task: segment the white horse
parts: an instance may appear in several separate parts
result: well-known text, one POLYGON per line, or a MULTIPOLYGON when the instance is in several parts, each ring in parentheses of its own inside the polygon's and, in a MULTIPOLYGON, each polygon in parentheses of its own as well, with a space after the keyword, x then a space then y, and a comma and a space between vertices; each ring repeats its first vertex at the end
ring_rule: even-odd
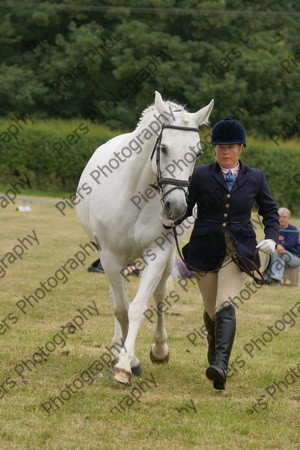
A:
MULTIPOLYGON (((195 161, 201 150, 198 128, 201 124, 206 124, 213 107, 213 100, 205 107, 194 113, 189 113, 181 106, 171 102, 164 102, 160 94, 155 92, 155 103, 144 111, 134 132, 117 136, 99 147, 90 159, 81 176, 77 192, 81 199, 76 208, 79 220, 90 239, 97 244, 104 269, 109 281, 115 317, 115 329, 112 343, 114 348, 118 346, 122 348, 120 352, 114 354, 112 372, 109 379, 130 386, 132 373, 140 376, 142 372, 139 362, 134 353, 135 340, 139 329, 143 321, 149 300, 153 295, 157 304, 163 301, 167 295, 167 281, 173 267, 175 255, 175 244, 171 232, 166 239, 166 230, 163 225, 170 221, 175 221, 183 216, 187 208, 186 198, 189 181, 195 165, 195 161), (126 297, 124 276, 121 271, 128 263, 134 261, 141 257, 144 264, 136 296, 129 305, 126 297)), ((169 351, 166 343, 167 335, 164 325, 164 314, 157 314, 157 322, 150 354, 152 362, 165 364, 169 359, 169 351)))

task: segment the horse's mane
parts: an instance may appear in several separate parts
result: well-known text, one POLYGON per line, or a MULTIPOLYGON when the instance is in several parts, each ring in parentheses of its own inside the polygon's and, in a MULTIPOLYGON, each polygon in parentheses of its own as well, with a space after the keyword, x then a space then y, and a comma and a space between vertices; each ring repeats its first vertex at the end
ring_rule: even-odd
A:
MULTIPOLYGON (((178 111, 178 110, 182 112, 182 118, 185 123, 189 123, 188 112, 183 105, 180 105, 174 102, 169 101, 165 101, 165 104, 170 107, 171 107, 173 111, 178 111)), ((155 111, 157 111, 154 103, 153 105, 148 106, 142 113, 137 124, 138 128, 144 121, 147 117, 155 111)))

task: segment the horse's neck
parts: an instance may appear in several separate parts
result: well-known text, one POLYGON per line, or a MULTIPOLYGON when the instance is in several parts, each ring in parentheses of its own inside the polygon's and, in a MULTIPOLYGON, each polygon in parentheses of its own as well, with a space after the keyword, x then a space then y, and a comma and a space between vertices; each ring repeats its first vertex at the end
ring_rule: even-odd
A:
MULTIPOLYGON (((149 184, 154 183, 156 179, 156 176, 153 171, 150 158, 158 136, 161 130, 161 123, 159 123, 158 119, 154 117, 154 114, 150 114, 150 117, 143 121, 143 123, 132 132, 130 138, 129 142, 134 142, 134 145, 140 145, 143 149, 139 153, 135 152, 130 159, 129 166, 131 171, 131 175, 130 177, 133 185, 135 185, 135 189, 139 190, 149 186, 149 184)), ((156 113, 156 117, 158 117, 158 113, 156 113)))

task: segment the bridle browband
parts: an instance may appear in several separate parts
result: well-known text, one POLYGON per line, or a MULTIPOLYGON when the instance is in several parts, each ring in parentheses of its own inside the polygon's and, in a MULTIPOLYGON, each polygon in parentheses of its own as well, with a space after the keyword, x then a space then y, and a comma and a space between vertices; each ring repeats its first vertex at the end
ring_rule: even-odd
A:
POLYGON ((179 189, 183 190, 187 196, 187 193, 183 187, 190 187, 190 180, 179 180, 171 178, 164 178, 162 175, 160 163, 160 152, 162 147, 161 144, 162 134, 164 129, 174 129, 188 131, 199 132, 198 128, 194 127, 189 127, 173 125, 166 125, 164 124, 158 137, 155 144, 152 152, 150 157, 151 161, 155 152, 156 152, 156 156, 157 176, 156 185, 149 185, 160 192, 162 201, 168 194, 174 190, 179 189), (163 185, 167 185, 167 184, 175 186, 167 191, 168 192, 163 193, 163 185))

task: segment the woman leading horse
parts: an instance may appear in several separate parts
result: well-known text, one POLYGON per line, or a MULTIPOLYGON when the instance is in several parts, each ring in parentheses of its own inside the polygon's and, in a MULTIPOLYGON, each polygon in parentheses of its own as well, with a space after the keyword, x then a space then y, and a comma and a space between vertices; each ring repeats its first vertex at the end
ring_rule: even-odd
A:
MULTIPOLYGON (((205 375, 213 382, 215 389, 224 389, 226 381, 229 360, 234 340, 236 328, 235 308, 231 300, 239 294, 247 275, 231 260, 231 253, 235 251, 242 257, 252 260, 255 249, 269 254, 274 253, 279 236, 279 225, 277 207, 268 187, 263 171, 245 166, 239 159, 246 145, 246 133, 241 123, 229 117, 215 124, 212 133, 212 145, 216 162, 196 167, 190 185, 187 211, 184 217, 174 223, 177 225, 192 214, 193 207, 197 204, 197 217, 189 243, 183 250, 186 262, 195 269, 204 273, 196 278, 203 298, 205 308, 204 321, 208 334, 208 360, 210 365, 205 375), (265 239, 257 245, 256 236, 251 223, 251 211, 255 202, 260 206, 258 212, 263 218, 265 239)), ((257 255, 255 263, 259 266, 259 259, 257 255)), ((249 266, 250 271, 254 267, 249 266)))

